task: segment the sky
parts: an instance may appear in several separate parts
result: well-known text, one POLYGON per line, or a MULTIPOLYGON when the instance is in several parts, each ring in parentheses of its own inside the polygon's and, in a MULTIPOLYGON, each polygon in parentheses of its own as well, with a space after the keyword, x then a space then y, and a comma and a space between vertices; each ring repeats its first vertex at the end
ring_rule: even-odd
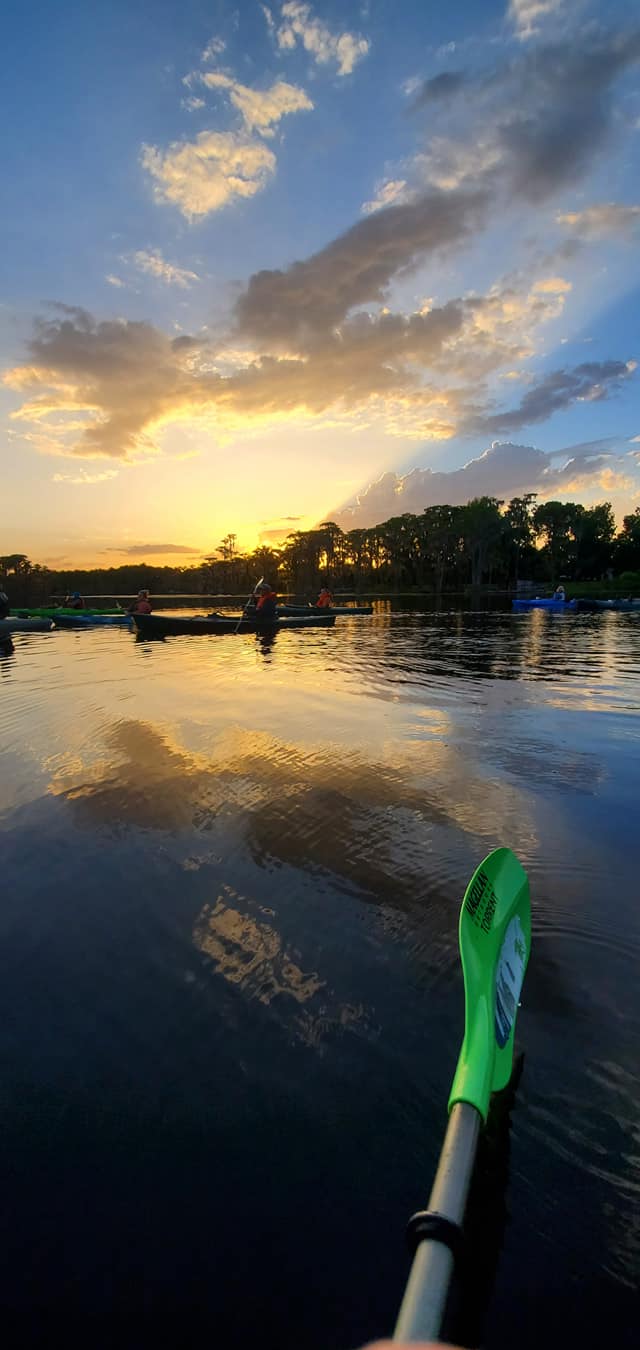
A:
POLYGON ((291 0, 269 5, 247 0, 58 0, 57 6, 25 0, 4 17, 2 112, 5 204, 0 217, 0 445, 3 503, 0 554, 19 552, 51 567, 113 565, 130 560, 194 564, 231 531, 246 549, 332 518, 346 528, 373 525, 395 514, 484 494, 612 502, 619 521, 640 502, 640 12, 626 0, 468 0, 446 7, 427 0, 291 0))

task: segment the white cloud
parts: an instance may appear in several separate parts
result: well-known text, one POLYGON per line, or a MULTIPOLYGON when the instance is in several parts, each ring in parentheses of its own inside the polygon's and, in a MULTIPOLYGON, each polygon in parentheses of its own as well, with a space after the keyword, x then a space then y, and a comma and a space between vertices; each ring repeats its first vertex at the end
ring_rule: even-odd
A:
POLYGON ((276 160, 273 152, 261 143, 232 132, 220 133, 204 130, 193 141, 173 142, 165 151, 148 145, 142 147, 141 162, 155 181, 154 192, 157 201, 175 204, 189 220, 221 209, 237 198, 250 198, 265 188, 276 167, 276 160))
POLYGON ((312 110, 314 106, 303 89, 282 81, 275 82, 269 89, 261 91, 245 86, 227 75, 218 72, 202 74, 201 80, 208 88, 227 90, 232 104, 240 113, 249 132, 256 130, 265 135, 273 135, 273 125, 278 123, 283 116, 299 111, 312 110))
POLYGON ((338 34, 334 33, 320 20, 313 16, 311 6, 296 0, 289 0, 281 6, 281 22, 276 34, 280 50, 294 50, 298 42, 312 55, 317 64, 322 65, 336 62, 338 76, 350 75, 358 62, 366 56, 370 48, 369 40, 346 31, 338 34))
POLYGON ((533 287, 533 291, 540 294, 561 295, 568 293, 572 288, 573 284, 560 277, 548 277, 536 281, 533 287))
POLYGON ((219 37, 213 36, 203 51, 201 57, 203 63, 212 61, 226 50, 226 42, 219 37))
POLYGON ((363 213, 367 215, 395 203, 407 200, 407 184, 405 179, 395 179, 376 185, 375 194, 373 199, 364 203, 361 208, 363 213))
POLYGON ((153 276, 169 285, 177 285, 183 288, 189 287, 192 282, 199 279, 196 273, 172 264, 164 259, 159 248, 149 251, 139 250, 133 256, 133 261, 138 270, 153 276))
POLYGON ((533 446, 495 440, 488 449, 456 470, 445 471, 417 468, 404 475, 387 472, 360 492, 353 503, 330 516, 345 529, 372 526, 403 512, 419 513, 429 506, 446 504, 460 505, 477 496, 496 496, 505 500, 532 491, 546 498, 592 487, 610 492, 625 490, 632 457, 629 453, 616 454, 616 448, 621 446, 623 438, 609 438, 548 453, 533 446), (555 460, 561 460, 560 468, 555 467, 555 460))
POLYGON ((206 105, 205 101, 203 98, 195 96, 191 96, 181 100, 181 106, 186 110, 191 112, 203 109, 206 105))
POLYGON ((581 211, 559 214, 556 218, 557 223, 570 227, 575 234, 583 238, 590 239, 604 238, 611 235, 632 235, 640 226, 640 206, 605 203, 589 207, 581 211))
POLYGON ((542 25, 547 20, 558 15, 564 6, 565 0, 510 0, 508 11, 508 17, 513 25, 517 36, 521 40, 526 40, 538 34, 542 25))
POLYGON ((112 274, 106 274, 105 279, 107 283, 116 288, 121 288, 125 287, 125 282, 120 278, 116 275, 112 274))
POLYGON ((263 4, 259 4, 268 27, 271 32, 274 32, 275 28, 275 23, 271 9, 267 6, 263 4))
POLYGON ((56 483, 67 483, 75 485, 81 485, 94 484, 114 479, 118 476, 119 471, 114 469, 93 473, 82 470, 80 472, 71 474, 59 473, 55 473, 52 477, 52 481, 56 483))

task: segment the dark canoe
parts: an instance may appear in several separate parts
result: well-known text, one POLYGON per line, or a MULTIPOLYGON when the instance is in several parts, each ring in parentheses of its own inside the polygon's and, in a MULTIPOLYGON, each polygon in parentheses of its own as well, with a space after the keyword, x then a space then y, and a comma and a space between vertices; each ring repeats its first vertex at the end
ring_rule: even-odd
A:
POLYGON ((291 628, 330 627, 335 624, 335 616, 316 613, 308 613, 301 615, 261 621, 252 616, 245 618, 240 615, 231 616, 215 615, 184 618, 177 616, 149 615, 134 614, 133 618, 139 633, 146 637, 162 637, 174 635, 199 635, 256 632, 266 632, 271 633, 291 628))
POLYGON ((640 600, 636 599, 616 599, 608 600, 586 599, 576 600, 576 608, 578 612, 589 613, 599 613, 604 611, 627 612, 635 612, 640 613, 640 600))
POLYGON ((373 606, 336 606, 324 609, 315 606, 279 605, 278 610, 279 615, 288 616, 293 616, 313 614, 326 614, 336 616, 352 616, 373 615, 373 606))
POLYGON ((53 626, 50 619, 38 618, 22 618, 9 616, 8 618, 0 620, 0 637, 4 637, 13 633, 26 631, 29 632, 47 632, 51 630, 53 626))

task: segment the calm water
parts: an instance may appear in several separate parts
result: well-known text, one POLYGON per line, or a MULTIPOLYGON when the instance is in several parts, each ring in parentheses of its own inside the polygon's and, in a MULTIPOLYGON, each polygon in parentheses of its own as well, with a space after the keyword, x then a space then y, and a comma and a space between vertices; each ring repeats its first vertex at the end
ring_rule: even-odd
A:
POLYGON ((404 1222, 426 1200, 445 1124, 445 1103, 461 1037, 463 1009, 455 930, 461 895, 474 866, 494 845, 511 845, 530 874, 535 940, 518 1028, 525 1064, 511 1121, 510 1149, 486 1150, 471 1219, 486 1264, 462 1290, 462 1316, 469 1321, 502 1244, 483 1340, 489 1348, 598 1346, 614 1331, 621 1347, 637 1343, 640 1253, 640 1031, 638 841, 640 619, 636 616, 396 612, 384 603, 372 619, 338 621, 333 631, 138 643, 129 632, 103 630, 15 636, 15 654, 0 659, 0 1000, 3 1328, 15 1324, 14 1343, 32 1344, 40 1334, 95 1345, 255 1346, 262 1350, 347 1350, 391 1329, 407 1270, 404 1222))

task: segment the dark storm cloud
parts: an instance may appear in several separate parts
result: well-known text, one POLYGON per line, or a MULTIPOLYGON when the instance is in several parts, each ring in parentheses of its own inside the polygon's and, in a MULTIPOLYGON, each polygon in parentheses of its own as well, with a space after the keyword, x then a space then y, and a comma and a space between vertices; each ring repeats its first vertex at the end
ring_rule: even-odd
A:
POLYGON ((546 420, 555 413, 569 407, 577 401, 602 401, 618 391, 622 383, 634 372, 634 362, 609 361, 584 363, 570 370, 563 369, 551 372, 525 393, 516 409, 493 415, 472 415, 466 420, 463 429, 470 433, 493 435, 508 434, 523 427, 546 420))

